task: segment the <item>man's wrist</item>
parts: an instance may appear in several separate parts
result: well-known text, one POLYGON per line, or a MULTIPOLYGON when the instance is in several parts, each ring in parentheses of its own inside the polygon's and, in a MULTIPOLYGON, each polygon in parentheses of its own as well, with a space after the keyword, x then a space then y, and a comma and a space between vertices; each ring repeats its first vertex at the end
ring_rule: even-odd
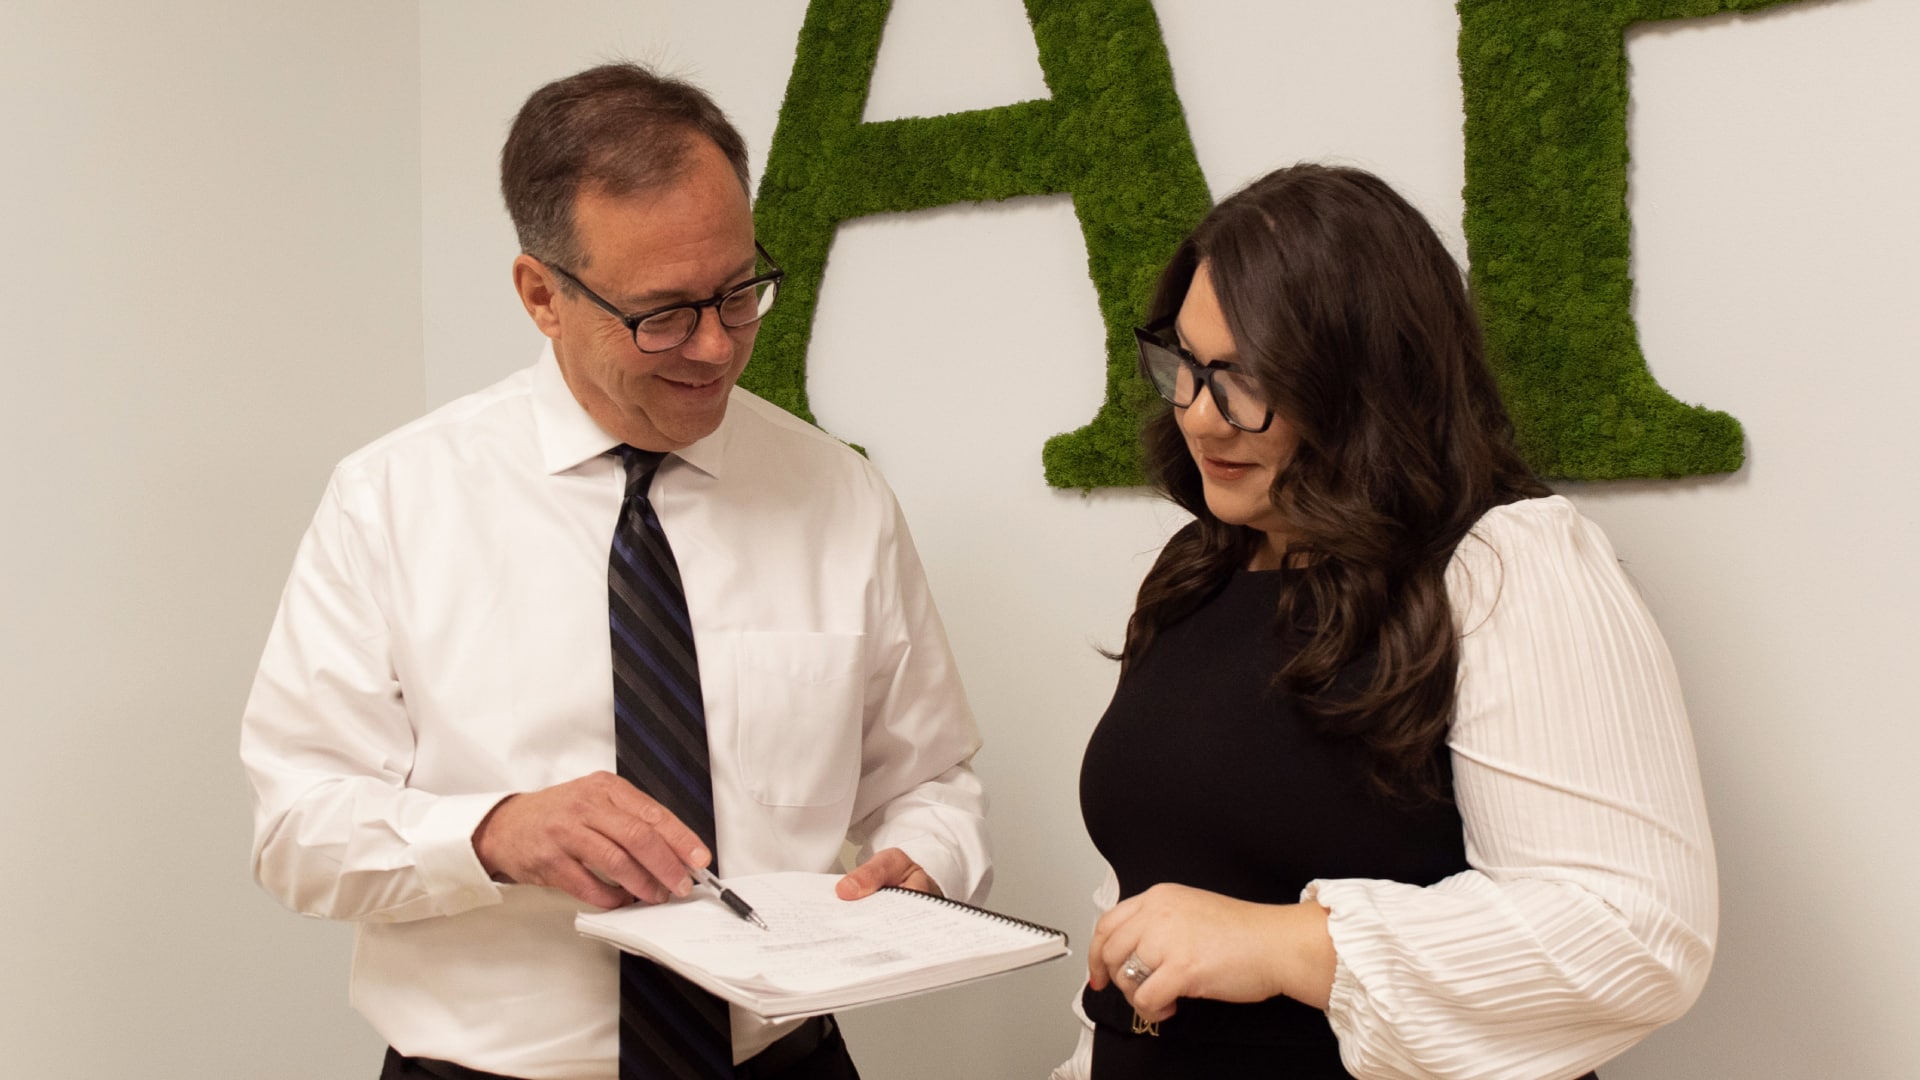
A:
POLYGON ((515 884, 511 875, 502 870, 490 854, 489 829, 502 807, 516 798, 517 794, 509 794, 493 805, 475 826, 471 838, 474 855, 491 881, 501 884, 515 884))

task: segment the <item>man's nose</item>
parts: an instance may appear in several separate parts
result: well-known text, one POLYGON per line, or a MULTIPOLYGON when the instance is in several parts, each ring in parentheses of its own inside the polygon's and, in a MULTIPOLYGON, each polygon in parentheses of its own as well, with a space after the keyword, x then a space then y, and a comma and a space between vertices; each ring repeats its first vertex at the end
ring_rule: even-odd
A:
POLYGON ((703 309, 693 335, 681 347, 681 353, 688 359, 709 364, 727 364, 732 360, 735 343, 731 333, 721 324, 717 309, 703 309))

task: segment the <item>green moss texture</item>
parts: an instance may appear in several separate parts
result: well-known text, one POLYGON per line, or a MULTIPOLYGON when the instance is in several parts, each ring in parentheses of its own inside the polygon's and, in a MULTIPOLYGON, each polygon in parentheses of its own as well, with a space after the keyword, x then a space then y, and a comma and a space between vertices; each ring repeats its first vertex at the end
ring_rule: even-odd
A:
POLYGON ((1148 0, 1029 0, 1026 5, 1051 99, 936 117, 860 122, 889 4, 875 0, 813 0, 808 10, 755 209, 758 235, 789 272, 779 307, 767 318, 742 385, 811 422, 806 392, 807 346, 830 245, 839 222, 866 215, 1063 192, 1072 194, 1106 331, 1106 403, 1086 427, 1049 439, 1041 455, 1046 482, 1059 487, 1125 486, 1140 483, 1138 429, 1157 399, 1136 373, 1131 328, 1143 315, 1158 271, 1180 241, 1211 203, 1188 133, 1156 17, 1148 0))
MULTIPOLYGON (((1210 205, 1150 0, 1026 0, 1050 99, 944 116, 860 122, 889 7, 885 0, 811 0, 756 206, 759 235, 790 272, 780 306, 766 321, 744 385, 808 421, 806 351, 828 253, 839 222, 871 214, 1063 192, 1072 194, 1106 331, 1107 386, 1104 406, 1086 427, 1049 439, 1041 454, 1047 483, 1087 489, 1140 483, 1138 428, 1158 401, 1136 374, 1130 328, 1141 318, 1162 262, 1210 205)), ((1486 323, 1489 355, 1514 418, 1522 451, 1543 476, 1578 479, 1662 477, 1732 472, 1744 462, 1743 432, 1733 416, 1675 400, 1651 377, 1631 315, 1625 30, 1633 23, 1756 9, 1791 0, 1458 0, 1460 66, 1466 114, 1465 219, 1472 283, 1486 323)))
POLYGON ((1522 452, 1543 476, 1584 479, 1673 476, 1734 472, 1745 459, 1741 426, 1728 414, 1678 402, 1659 386, 1648 370, 1631 316, 1630 227, 1627 206, 1627 63, 1624 33, 1631 23, 1762 8, 1783 0, 1460 0, 1459 55, 1466 113, 1465 218, 1472 282, 1485 319, 1489 354, 1515 422, 1522 452))

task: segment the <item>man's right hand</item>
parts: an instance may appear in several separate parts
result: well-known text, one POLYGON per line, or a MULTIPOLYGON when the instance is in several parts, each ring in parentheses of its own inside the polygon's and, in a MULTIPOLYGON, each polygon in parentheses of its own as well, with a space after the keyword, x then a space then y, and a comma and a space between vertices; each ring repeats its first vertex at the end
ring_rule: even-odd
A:
POLYGON ((622 906, 636 899, 655 904, 690 892, 692 883, 687 866, 708 866, 712 855, 691 829, 628 781, 603 771, 538 791, 510 796, 495 806, 473 833, 473 847, 483 867, 497 880, 553 887, 603 910, 622 906))

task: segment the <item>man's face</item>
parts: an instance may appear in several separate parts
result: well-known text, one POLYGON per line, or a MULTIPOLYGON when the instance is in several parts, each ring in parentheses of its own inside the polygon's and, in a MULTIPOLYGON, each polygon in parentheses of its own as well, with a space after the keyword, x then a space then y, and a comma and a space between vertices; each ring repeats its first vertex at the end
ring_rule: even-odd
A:
MULTIPOLYGON (((705 300, 753 276, 755 269, 754 231, 749 202, 736 173, 718 149, 702 138, 689 152, 690 168, 665 188, 618 197, 585 190, 575 200, 575 227, 584 260, 581 266, 565 268, 624 313, 639 313, 682 302, 705 300)), ((722 326, 714 308, 701 309, 698 327, 687 341, 663 353, 641 353, 625 325, 584 296, 551 293, 546 318, 536 311, 535 320, 553 341, 558 364, 576 399, 603 429, 639 449, 677 451, 713 432, 722 421, 730 392, 750 358, 757 324, 733 330, 722 326)))

